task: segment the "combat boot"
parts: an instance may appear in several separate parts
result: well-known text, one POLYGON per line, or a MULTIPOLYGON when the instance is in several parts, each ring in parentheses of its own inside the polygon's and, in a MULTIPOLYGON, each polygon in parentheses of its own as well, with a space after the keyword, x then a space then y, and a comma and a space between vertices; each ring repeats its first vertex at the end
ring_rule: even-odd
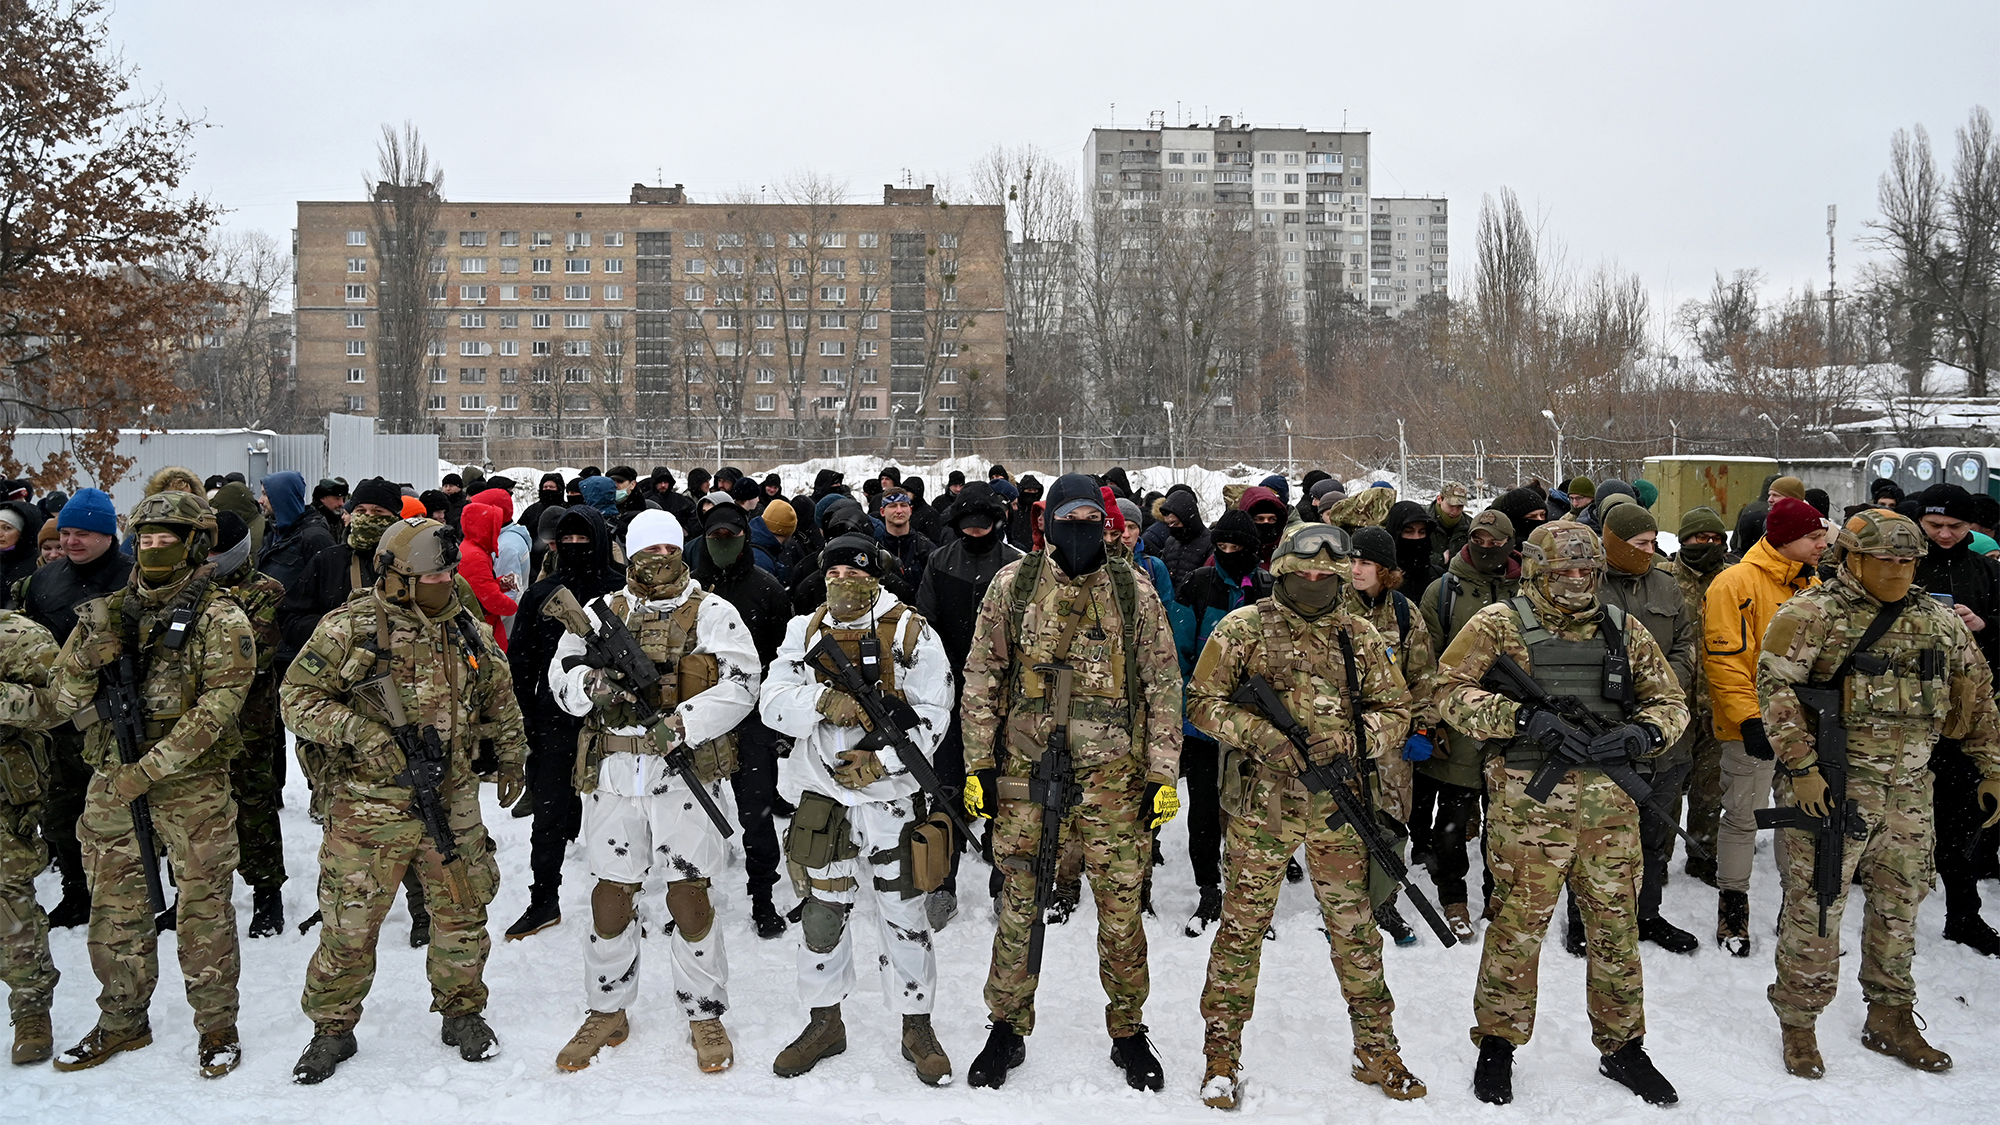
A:
POLYGON ((1287 859, 1285 879, 1287 883, 1297 884, 1303 882, 1305 877, 1305 871, 1297 858, 1295 854, 1287 859))
POLYGON ((2000 957, 2000 935, 1977 914, 1973 913, 1962 917, 1948 918, 1942 934, 1946 939, 1965 945, 1982 956, 1989 957, 2000 957))
POLYGON ((1690 855, 1685 863, 1684 873, 1712 887, 1716 886, 1716 864, 1713 857, 1702 858, 1690 855))
POLYGON ((1678 1103, 1677 1091, 1658 1071, 1644 1050, 1643 1036, 1628 1042, 1615 1053, 1601 1056, 1599 1073, 1623 1085, 1651 1105, 1670 1105, 1678 1103))
POLYGON ((522 916, 505 931, 504 940, 509 941, 521 940, 561 923, 562 917, 559 903, 555 893, 535 886, 531 891, 530 902, 522 916))
POLYGON ((968 1076, 969 1085, 975 1088, 1000 1088, 1005 1082, 1010 1070, 1023 1064, 1025 1060, 1025 1045, 1023 1037, 1016 1032, 1010 1021, 997 1019, 991 1026, 988 1041, 974 1061, 968 1076))
POLYGON ((1443 911, 1445 919, 1455 939, 1461 943, 1471 943, 1476 935, 1470 916, 1468 904, 1461 902, 1444 904, 1443 911))
POLYGON ((772 1067, 778 1077, 792 1078, 809 1073, 821 1059, 844 1053, 847 1044, 840 1006, 836 1005, 812 1008, 807 1026, 777 1057, 772 1067))
POLYGON ((1183 927, 1183 934, 1188 937, 1198 937, 1219 920, 1222 907, 1222 894, 1219 886, 1201 886, 1199 890, 1198 906, 1183 927))
POLYGON ((1815 1026, 1805 1026, 1781 1025, 1782 1039, 1782 1051, 1785 1068, 1793 1076, 1809 1079, 1820 1079, 1824 1073, 1823 1059, 1818 1047, 1815 1026))
POLYGON ((431 918, 426 905, 421 899, 410 902, 412 917, 409 944, 411 948, 422 948, 428 946, 431 940, 431 918))
POLYGON ((717 1073, 729 1069, 733 1064, 733 1045, 719 1018, 690 1021, 691 1040, 695 1051, 699 1069, 705 1073, 717 1073))
POLYGON ((203 1033, 200 1038, 198 1048, 200 1075, 205 1078, 221 1077, 236 1069, 241 1061, 241 1047, 237 1028, 233 1025, 225 1028, 203 1033))
POLYGON ((1417 944, 1417 937, 1415 933, 1400 913, 1392 899, 1384 902, 1373 911, 1377 927, 1389 935, 1395 945, 1399 947, 1408 947, 1417 944))
POLYGON ((1721 891, 1718 902, 1717 944, 1737 958, 1748 957, 1752 951, 1748 932, 1748 901, 1746 891, 1721 891))
POLYGON ((1869 1049, 1900 1060, 1912 1068, 1930 1072, 1942 1072, 1951 1068, 1952 1061, 1949 1055, 1932 1047, 1925 1039, 1913 1008, 1906 1005, 1894 1006, 1870 1002, 1862 1042, 1869 1049))
POLYGON ((1051 905, 1045 917, 1045 925, 1054 924, 1066 924, 1079 905, 1081 890, 1080 883, 1059 883, 1055 890, 1051 905))
POLYGON ((253 887, 253 912, 248 931, 249 938, 261 938, 279 935, 284 930, 284 923, 281 888, 275 886, 267 887, 253 887))
POLYGON ((1669 952, 1679 954, 1692 954, 1698 950, 1699 942, 1695 936, 1660 917, 1641 920, 1639 928, 1640 939, 1654 944, 1669 952))
POLYGON ((295 1083, 305 1085, 319 1084, 332 1076, 338 1065, 355 1054, 357 1047, 353 1031, 333 1033, 316 1030, 314 1036, 294 1066, 293 1077, 295 1083))
POLYGON ((915 1064, 918 1077, 923 1084, 934 1087, 949 1085, 952 1080, 951 1062, 936 1037, 929 1014, 907 1014, 903 1017, 902 1056, 915 1064))
POLYGON ((444 1045, 458 1047, 462 1060, 470 1062, 487 1060, 499 1055, 500 1047, 497 1036, 479 1013, 470 1013, 465 1015, 444 1017, 441 1026, 441 1039, 444 1045))
POLYGON ((55 1070, 68 1072, 91 1068, 102 1064, 118 1053, 136 1050, 149 1046, 152 1041, 149 1022, 142 1022, 135 1027, 123 1030, 109 1030, 99 1024, 73 1047, 56 1056, 53 1062, 55 1070))
POLYGON ((54 928, 70 928, 88 923, 91 907, 91 898, 87 883, 80 874, 73 881, 66 874, 63 883, 61 899, 56 907, 48 911, 49 927, 54 928))
POLYGON ((629 1023, 623 1009, 612 1012, 590 1011, 579 1030, 559 1053, 555 1064, 560 1070, 572 1072, 587 1069, 602 1048, 620 1046, 629 1036, 629 1023))
POLYGON ((1147 1028, 1142 1023, 1133 1034, 1112 1039, 1110 1058, 1125 1074, 1128 1085, 1132 1088, 1156 1091, 1163 1089, 1164 1081, 1162 1067, 1147 1035, 1147 1028))
POLYGON ((1509 1104, 1513 1099, 1512 1070, 1515 1047, 1512 1043, 1498 1036, 1489 1035, 1482 1039, 1473 1079, 1473 1087, 1476 1098, 1482 1102, 1495 1105, 1509 1104))
POLYGON ((761 893, 754 896, 752 902, 752 915, 753 926, 760 939, 774 939, 782 936, 787 928, 785 917, 775 910, 769 890, 765 888, 761 893))
POLYGON ((1580 908, 1574 894, 1568 894, 1566 898, 1567 903, 1563 945, 1566 951, 1573 956, 1584 957, 1587 952, 1587 932, 1581 919, 1580 908))
POLYGON ((1360 1083, 1379 1086, 1387 1096, 1396 1100, 1411 1100, 1424 1097, 1427 1092, 1425 1085, 1409 1071, 1395 1050, 1370 1050, 1357 1047, 1353 1053, 1352 1077, 1360 1083))
POLYGON ((1240 1088, 1235 1064, 1223 1057, 1211 1056, 1207 1061, 1205 1078, 1200 1089, 1204 1106, 1217 1109, 1234 1110, 1239 1106, 1240 1088))
POLYGON ((20 1015, 13 1020, 12 1062, 16 1065, 27 1065, 48 1060, 53 1052, 53 1037, 51 1020, 48 1012, 44 1012, 20 1015))

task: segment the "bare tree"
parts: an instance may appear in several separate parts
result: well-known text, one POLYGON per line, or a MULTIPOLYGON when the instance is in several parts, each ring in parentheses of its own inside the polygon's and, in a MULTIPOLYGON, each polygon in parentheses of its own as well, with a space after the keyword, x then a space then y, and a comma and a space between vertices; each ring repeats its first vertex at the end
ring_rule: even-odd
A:
POLYGON ((290 429, 296 420, 289 371, 289 317, 274 310, 292 280, 291 252, 263 231, 246 231, 215 238, 209 245, 208 271, 220 293, 211 322, 183 353, 184 383, 197 398, 190 410, 190 421, 198 424, 290 429))
POLYGON ((423 408, 433 347, 442 337, 431 314, 435 303, 444 296, 443 271, 443 232, 438 226, 443 172, 435 165, 414 124, 406 122, 400 133, 385 123, 378 146, 376 182, 369 186, 379 275, 376 282, 378 378, 381 422, 393 433, 417 433, 430 429, 423 408))

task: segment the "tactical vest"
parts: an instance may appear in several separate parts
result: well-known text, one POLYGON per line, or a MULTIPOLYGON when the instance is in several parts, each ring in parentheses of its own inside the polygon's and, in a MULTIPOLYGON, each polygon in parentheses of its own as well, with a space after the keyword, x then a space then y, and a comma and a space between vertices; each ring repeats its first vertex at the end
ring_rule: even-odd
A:
MULTIPOLYGON (((107 627, 119 634, 124 650, 135 654, 138 665, 140 705, 146 717, 142 748, 149 749, 169 734, 177 720, 196 705, 198 670, 192 666, 186 644, 198 622, 203 620, 220 592, 207 575, 192 578, 177 596, 155 609, 138 602, 129 587, 115 591, 106 598, 107 627)), ((86 747, 92 766, 102 766, 116 758, 115 739, 105 738, 96 752, 86 747)), ((232 730, 216 741, 223 761, 233 756, 240 745, 232 730)))
MULTIPOLYGON (((1866 623, 1860 615, 1849 617, 1843 639, 1848 649, 1840 665, 1848 669, 1837 685, 1843 693, 1842 725, 1852 732, 1868 725, 1928 725, 1946 715, 1950 708, 1950 691, 1946 679, 1946 654, 1937 635, 1919 613, 1906 612, 1899 615, 1876 644, 1861 652, 1862 633, 1853 631, 1853 626, 1866 623)), ((1821 659, 1831 657, 1831 645, 1821 659)))
POLYGON ((1068 662, 1074 651, 1075 639, 1097 606, 1093 588, 1098 581, 1109 581, 1118 622, 1108 622, 1098 613, 1097 629, 1108 639, 1115 628, 1120 652, 1109 655, 1109 685, 1078 679, 1072 691, 1071 718, 1127 728, 1135 748, 1139 743, 1144 710, 1143 683, 1138 664, 1136 575, 1128 559, 1111 557, 1058 607, 1064 627, 1054 635, 1023 642, 1022 634, 1027 608, 1057 583, 1054 573, 1045 569, 1046 555, 1037 551, 1023 558, 1011 584, 1009 641, 1013 674, 1010 714, 1041 714, 1048 709, 1046 676, 1034 669, 1038 663, 1068 662))
MULTIPOLYGON (((719 662, 713 654, 694 652, 699 642, 697 625, 701 603, 710 593, 697 586, 681 604, 665 611, 645 608, 633 612, 632 603, 623 590, 597 599, 591 607, 599 616, 614 615, 626 626, 660 675, 647 701, 662 715, 715 686, 719 679, 719 662)), ((595 709, 582 730, 573 781, 579 793, 594 792, 603 758, 616 753, 646 754, 654 748, 651 734, 627 735, 612 733, 612 728, 642 726, 637 709, 626 703, 595 709)), ((697 777, 706 784, 734 773, 737 767, 737 734, 733 731, 689 749, 697 777)))
MULTIPOLYGON (((1607 684, 1607 659, 1616 644, 1622 648, 1627 620, 1621 608, 1607 603, 1600 607, 1598 635, 1586 641, 1569 641, 1556 637, 1540 622, 1526 596, 1517 596, 1506 602, 1515 615, 1521 638, 1528 651, 1532 679, 1552 696, 1576 698, 1590 713, 1617 725, 1626 722, 1629 687, 1614 696, 1614 688, 1607 684)), ((1512 769, 1536 770, 1547 757, 1543 747, 1521 735, 1504 743, 1505 764, 1512 769)))
MULTIPOLYGON (((822 633, 831 637, 866 680, 879 684, 885 693, 897 699, 906 699, 897 675, 898 668, 908 669, 914 666, 916 645, 925 621, 920 615, 899 602, 875 620, 874 628, 843 629, 830 626, 830 611, 823 604, 814 614, 804 634, 805 650, 811 652, 822 633), (865 661, 861 650, 861 641, 871 635, 875 637, 881 659, 865 661), (899 645, 896 636, 900 622, 902 636, 899 645)), ((831 683, 835 680, 817 662, 813 662, 816 678, 820 683, 831 683)))

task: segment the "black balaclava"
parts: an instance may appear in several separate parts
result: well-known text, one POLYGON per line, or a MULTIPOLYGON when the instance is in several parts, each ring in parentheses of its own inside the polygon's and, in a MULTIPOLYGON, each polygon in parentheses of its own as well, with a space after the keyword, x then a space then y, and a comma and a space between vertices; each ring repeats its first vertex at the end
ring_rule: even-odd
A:
POLYGON ((1087 505, 1103 511, 1102 493, 1090 477, 1077 473, 1069 473, 1059 478, 1049 489, 1045 509, 1045 535, 1053 559, 1073 578, 1096 571, 1103 565, 1105 554, 1103 522, 1060 519, 1067 506, 1087 505))

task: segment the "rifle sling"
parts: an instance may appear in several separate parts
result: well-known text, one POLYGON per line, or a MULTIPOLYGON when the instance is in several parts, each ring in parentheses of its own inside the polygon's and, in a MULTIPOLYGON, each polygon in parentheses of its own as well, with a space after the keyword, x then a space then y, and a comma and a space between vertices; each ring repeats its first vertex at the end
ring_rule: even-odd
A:
POLYGON ((1883 605, 1846 657, 1825 680, 1814 682, 1808 681, 1807 687, 1824 690, 1840 690, 1847 677, 1851 674, 1856 658, 1864 654, 1887 633, 1904 608, 1903 601, 1883 605))

